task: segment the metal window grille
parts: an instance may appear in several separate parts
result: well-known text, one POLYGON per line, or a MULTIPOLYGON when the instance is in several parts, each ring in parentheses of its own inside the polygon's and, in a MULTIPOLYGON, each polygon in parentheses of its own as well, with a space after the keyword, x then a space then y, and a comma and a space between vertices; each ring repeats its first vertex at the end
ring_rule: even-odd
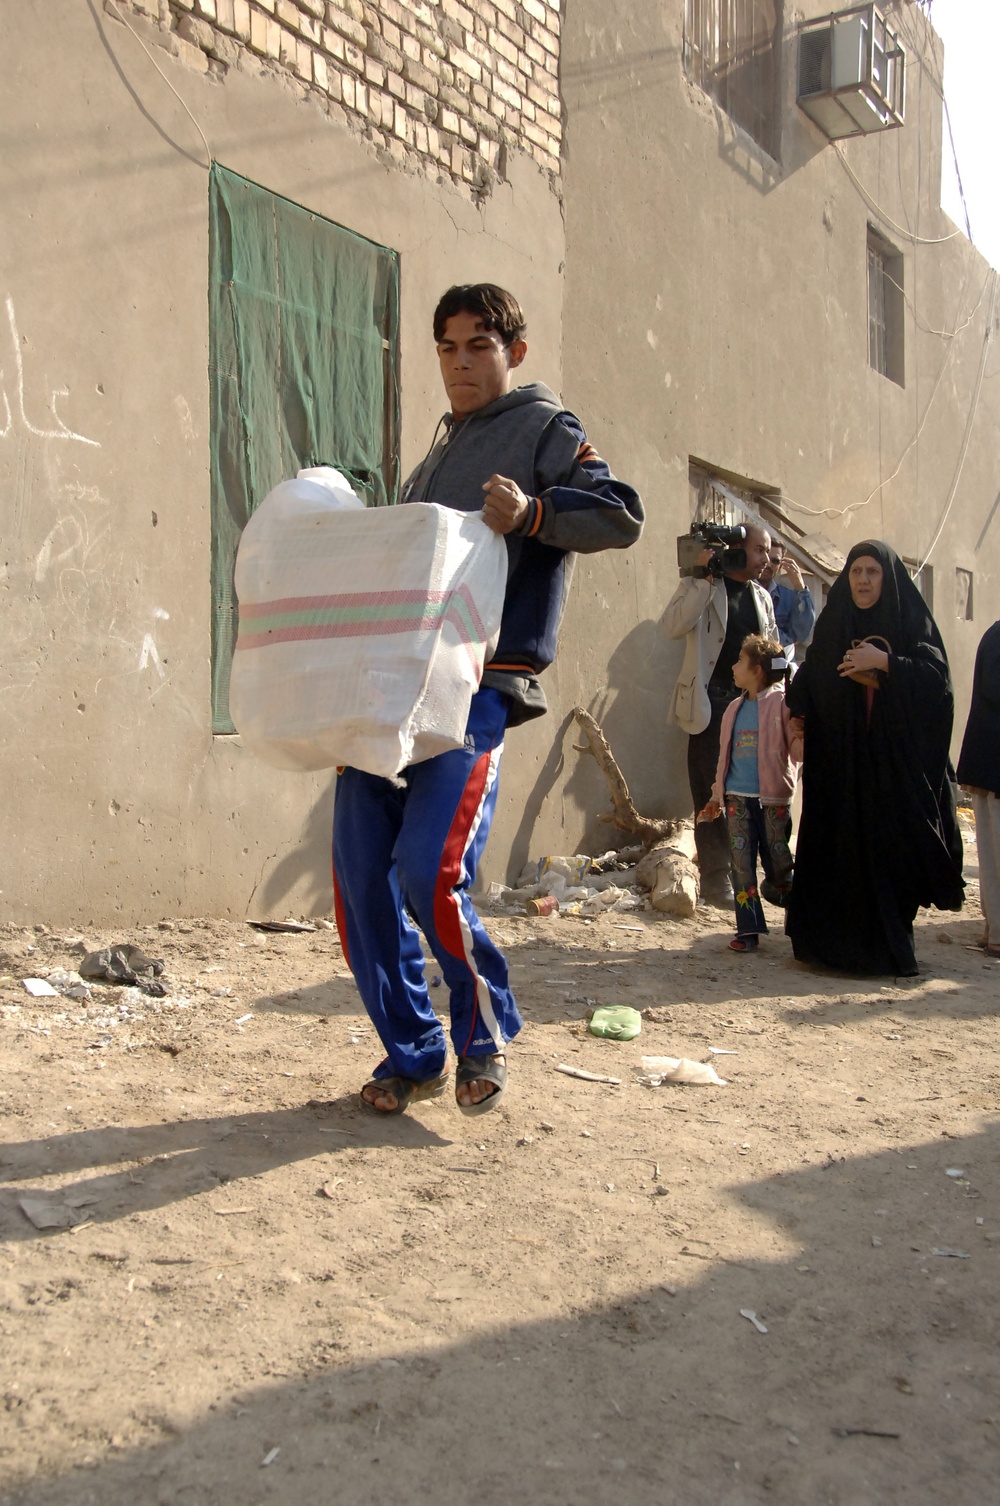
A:
POLYGON ((779 66, 783 0, 685 0, 683 55, 686 73, 740 126, 773 157, 777 155, 779 111, 779 66))

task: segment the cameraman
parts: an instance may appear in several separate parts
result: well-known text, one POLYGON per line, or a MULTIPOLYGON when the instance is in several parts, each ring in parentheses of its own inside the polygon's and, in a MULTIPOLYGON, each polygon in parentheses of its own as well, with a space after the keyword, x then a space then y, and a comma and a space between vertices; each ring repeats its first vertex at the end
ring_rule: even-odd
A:
MULTIPOLYGON (((697 564, 708 572, 703 577, 683 576, 663 615, 662 624, 668 638, 686 637, 685 655, 670 705, 670 715, 689 736, 687 761, 690 787, 696 815, 710 799, 719 753, 721 720, 727 704, 739 694, 731 676, 745 637, 756 632, 773 639, 777 633, 771 597, 759 581, 769 561, 770 535, 758 526, 748 526, 745 544, 746 565, 725 570, 718 576, 710 572, 716 551, 708 547, 697 557, 697 564)), ((723 907, 732 903, 729 839, 724 818, 695 826, 702 901, 723 907)))

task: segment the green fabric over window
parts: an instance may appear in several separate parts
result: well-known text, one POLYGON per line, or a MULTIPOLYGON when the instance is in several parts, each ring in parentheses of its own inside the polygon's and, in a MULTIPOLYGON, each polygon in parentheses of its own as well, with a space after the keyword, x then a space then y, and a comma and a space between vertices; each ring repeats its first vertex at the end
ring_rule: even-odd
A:
POLYGON ((249 515, 274 485, 307 466, 330 464, 342 471, 370 506, 395 502, 398 488, 398 255, 213 163, 210 176, 210 337, 213 627, 212 640, 213 732, 233 733, 228 706, 229 676, 238 619, 233 574, 237 544, 249 515))

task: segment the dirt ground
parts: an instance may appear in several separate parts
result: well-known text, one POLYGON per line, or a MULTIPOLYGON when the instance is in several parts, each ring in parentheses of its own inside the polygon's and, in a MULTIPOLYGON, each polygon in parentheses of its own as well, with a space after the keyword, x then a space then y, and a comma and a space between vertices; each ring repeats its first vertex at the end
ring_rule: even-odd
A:
POLYGON ((80 962, 79 938, 38 928, 0 931, 3 1150, 0 1157, 0 1497, 5 1506, 146 1506, 368 1501, 725 1506, 756 1502, 978 1506, 998 1498, 1000 1383, 996 1296, 1000 1246, 1000 966, 973 946, 981 927, 974 877, 963 915, 920 915, 918 980, 849 980, 797 966, 778 924, 755 956, 729 953, 730 917, 710 908, 684 924, 648 912, 540 918, 488 909, 487 925, 508 953, 526 1025, 510 1054, 511 1089, 499 1111, 470 1120, 448 1098, 385 1121, 359 1112, 355 1093, 379 1055, 332 929, 285 935, 209 920, 178 920, 81 938, 88 948, 129 940, 165 962, 166 998, 98 985, 89 1000, 30 998, 21 980, 80 962), (727 1086, 649 1088, 636 1082, 642 1053, 713 1059, 727 1086), (631 1044, 596 1039, 584 1029, 588 1003, 628 1003, 652 1012, 631 1044), (602 1085, 556 1072, 559 1062, 622 1080, 602 1085), (33 1208, 67 1226, 38 1230, 20 1201, 33 1208))

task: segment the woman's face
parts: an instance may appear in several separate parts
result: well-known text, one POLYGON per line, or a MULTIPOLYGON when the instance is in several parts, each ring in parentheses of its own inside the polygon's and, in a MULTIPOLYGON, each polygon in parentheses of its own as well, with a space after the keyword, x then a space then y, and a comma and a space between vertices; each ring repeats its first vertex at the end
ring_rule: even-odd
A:
POLYGON ((862 609, 874 606, 882 595, 884 573, 882 566, 875 558, 865 555, 857 558, 851 565, 849 571, 849 583, 852 599, 855 606, 862 609))

